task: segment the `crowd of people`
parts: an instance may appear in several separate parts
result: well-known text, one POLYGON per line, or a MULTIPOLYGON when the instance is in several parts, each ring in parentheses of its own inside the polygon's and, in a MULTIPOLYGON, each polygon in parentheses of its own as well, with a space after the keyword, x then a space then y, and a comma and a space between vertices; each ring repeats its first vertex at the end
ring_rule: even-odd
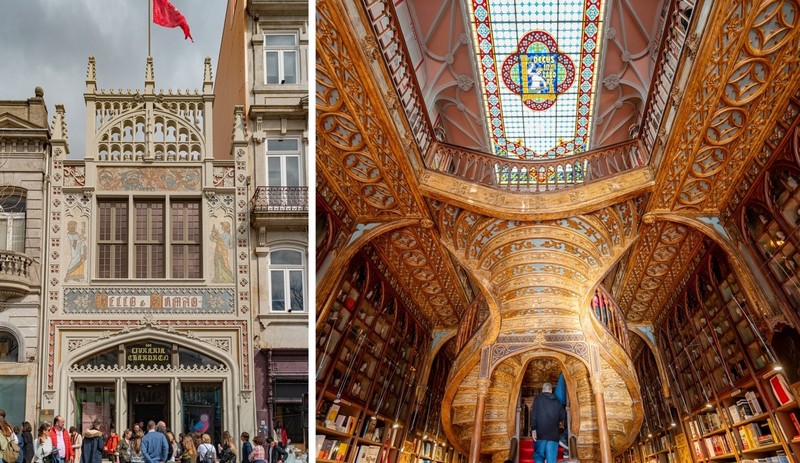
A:
POLYGON ((0 409, 0 463, 101 463, 105 460, 117 463, 305 463, 307 456, 292 445, 285 432, 278 425, 272 437, 255 436, 251 443, 249 432, 241 433, 239 446, 226 430, 222 436, 222 442, 214 445, 211 435, 200 433, 178 434, 177 438, 164 422, 149 421, 145 430, 144 423, 138 423, 118 434, 114 425, 110 425, 107 432, 100 431, 100 422, 96 420, 80 434, 74 425, 67 430, 63 416, 56 416, 52 424, 45 421, 39 426, 35 437, 30 423, 26 421, 19 427, 7 423, 5 410, 0 409))

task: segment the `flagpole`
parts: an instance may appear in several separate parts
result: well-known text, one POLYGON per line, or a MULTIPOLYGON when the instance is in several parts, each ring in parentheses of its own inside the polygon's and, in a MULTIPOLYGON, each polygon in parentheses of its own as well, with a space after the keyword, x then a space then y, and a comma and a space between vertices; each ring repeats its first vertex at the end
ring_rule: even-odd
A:
POLYGON ((150 57, 151 55, 151 28, 153 17, 152 4, 152 0, 146 0, 148 7, 148 30, 147 28, 148 34, 148 50, 147 56, 150 57))

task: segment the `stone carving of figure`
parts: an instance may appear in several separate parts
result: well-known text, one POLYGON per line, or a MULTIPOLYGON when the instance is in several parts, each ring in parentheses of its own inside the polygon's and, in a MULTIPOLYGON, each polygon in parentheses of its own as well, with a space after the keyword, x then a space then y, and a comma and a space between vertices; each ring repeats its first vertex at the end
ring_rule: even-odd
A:
POLYGON ((214 266, 215 274, 213 282, 220 283, 234 283, 234 277, 231 267, 229 255, 229 250, 232 246, 231 224, 226 221, 221 223, 222 232, 217 229, 216 225, 212 226, 212 230, 210 236, 211 240, 215 242, 214 266))
POLYGON ((79 234, 77 230, 77 222, 74 220, 70 220, 67 226, 67 239, 70 251, 70 259, 67 268, 67 273, 65 277, 65 281, 76 280, 83 280, 85 277, 85 265, 87 250, 86 242, 85 223, 79 234))

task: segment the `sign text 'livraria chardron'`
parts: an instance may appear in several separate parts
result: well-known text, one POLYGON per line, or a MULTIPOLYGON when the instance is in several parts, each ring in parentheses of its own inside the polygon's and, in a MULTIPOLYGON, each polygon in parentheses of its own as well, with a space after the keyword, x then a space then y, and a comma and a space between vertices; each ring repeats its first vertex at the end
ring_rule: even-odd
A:
POLYGON ((148 343, 140 344, 127 346, 127 351, 126 356, 127 364, 150 365, 168 365, 170 362, 170 353, 167 346, 148 343))

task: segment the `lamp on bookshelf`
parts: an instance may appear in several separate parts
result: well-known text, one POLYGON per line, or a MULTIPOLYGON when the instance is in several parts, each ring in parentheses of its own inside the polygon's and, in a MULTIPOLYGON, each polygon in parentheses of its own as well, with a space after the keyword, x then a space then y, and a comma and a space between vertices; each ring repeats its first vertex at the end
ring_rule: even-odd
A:
POLYGON ((351 375, 355 361, 358 356, 363 345, 364 341, 366 337, 366 333, 357 333, 357 335, 360 335, 356 347, 352 356, 350 362, 337 392, 334 402, 338 404, 341 400, 341 397, 345 387, 351 375))
POLYGON ((328 356, 328 349, 329 349, 333 331, 333 327, 338 319, 338 312, 334 312, 331 317, 326 324, 330 324, 330 330, 327 335, 327 337, 324 348, 319 365, 316 375, 318 381, 323 372, 326 365, 326 361, 328 356))
POLYGON ((772 352, 771 348, 766 342, 761 334, 760 330, 756 327, 753 321, 748 314, 744 307, 748 303, 745 299, 741 303, 734 297, 733 299, 736 303, 754 334, 763 346, 765 351, 773 365, 773 371, 780 371, 783 369, 772 352))

